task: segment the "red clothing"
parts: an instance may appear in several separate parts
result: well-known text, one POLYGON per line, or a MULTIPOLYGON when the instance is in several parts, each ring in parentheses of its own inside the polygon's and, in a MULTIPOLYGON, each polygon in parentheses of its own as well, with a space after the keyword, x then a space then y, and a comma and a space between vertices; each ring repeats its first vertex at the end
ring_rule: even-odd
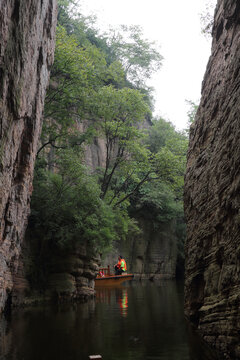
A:
POLYGON ((122 259, 120 259, 117 264, 117 266, 120 270, 121 266, 122 259))

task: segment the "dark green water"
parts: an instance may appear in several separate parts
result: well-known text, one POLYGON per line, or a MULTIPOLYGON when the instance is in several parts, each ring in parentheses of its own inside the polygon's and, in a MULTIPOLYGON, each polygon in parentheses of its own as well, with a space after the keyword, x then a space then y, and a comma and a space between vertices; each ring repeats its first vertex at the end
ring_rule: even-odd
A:
POLYGON ((119 288, 111 289, 104 288, 97 290, 96 298, 84 304, 77 304, 69 306, 39 307, 14 311, 10 320, 0 319, 0 360, 87 360, 89 355, 101 354, 104 360, 182 360, 199 360, 214 359, 213 355, 202 345, 188 326, 184 319, 183 310, 183 285, 172 281, 166 281, 158 283, 146 282, 135 282, 119 288))

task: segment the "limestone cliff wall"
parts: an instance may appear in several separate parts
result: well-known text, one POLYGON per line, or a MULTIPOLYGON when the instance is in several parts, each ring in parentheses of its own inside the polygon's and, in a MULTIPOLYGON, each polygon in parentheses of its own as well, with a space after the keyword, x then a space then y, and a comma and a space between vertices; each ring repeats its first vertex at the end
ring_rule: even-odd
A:
POLYGON ((29 211, 29 201, 32 190, 32 178, 36 149, 41 129, 41 121, 46 88, 48 83, 50 67, 53 61, 54 51, 54 39, 56 20, 56 0, 2 0, 0 4, 0 311, 1 311, 12 288, 13 282, 13 276, 17 270, 20 250, 29 211))
MULTIPOLYGON (((94 170, 95 170, 99 167, 103 167, 103 169, 106 165, 107 150, 106 149, 106 140, 102 137, 95 137, 90 145, 89 144, 85 146, 84 152, 85 156, 85 164, 90 168, 94 170)), ((82 121, 81 123, 77 123, 77 129, 81 132, 85 132, 91 123, 92 122, 86 121, 82 121)), ((141 129, 148 129, 152 126, 150 120, 146 119, 139 125, 140 130, 141 129)), ((117 156, 117 148, 116 146, 115 153, 116 151, 115 156, 117 156)))
MULTIPOLYGON (((98 137, 94 137, 94 138, 91 144, 86 145, 84 149, 84 157, 85 163, 90 169, 95 170, 99 167, 103 167, 104 168, 106 164, 106 141, 102 138, 98 137)), ((89 121, 81 121, 83 122, 77 124, 77 129, 81 132, 85 132, 89 126, 89 121)))
POLYGON ((152 223, 149 219, 139 218, 138 221, 141 232, 139 235, 117 244, 115 244, 114 249, 103 261, 103 266, 111 265, 110 266, 113 270, 113 265, 117 263, 119 254, 123 256, 126 260, 129 273, 134 273, 136 279, 155 279, 155 280, 163 278, 168 279, 175 278, 176 273, 177 251, 177 242, 175 221, 163 224, 158 229, 154 229, 152 223))
POLYGON ((219 0, 216 8, 213 35, 212 53, 207 68, 202 87, 202 97, 195 124, 191 127, 190 142, 185 183, 185 211, 187 223, 186 261, 185 310, 186 314, 195 324, 206 341, 221 351, 226 359, 240 359, 240 344, 239 340, 240 326, 240 188, 240 0, 219 0))
POLYGON ((50 276, 49 274, 46 294, 51 297, 56 294, 59 302, 72 299, 77 300, 85 299, 94 295, 95 282, 95 278, 99 268, 100 262, 100 257, 91 246, 86 243, 78 246, 69 253, 63 253, 56 254, 52 257, 50 267, 50 276))

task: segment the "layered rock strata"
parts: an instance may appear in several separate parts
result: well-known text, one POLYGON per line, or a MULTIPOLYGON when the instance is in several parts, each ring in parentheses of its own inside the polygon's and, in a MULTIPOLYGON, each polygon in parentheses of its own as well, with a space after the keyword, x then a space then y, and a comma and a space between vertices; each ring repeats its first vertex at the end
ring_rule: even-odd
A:
POLYGON ((13 283, 13 277, 17 270, 20 251, 29 212, 29 202, 32 189, 32 180, 34 163, 42 122, 42 114, 46 88, 48 84, 50 67, 53 63, 54 51, 54 38, 56 22, 56 0, 2 0, 0 4, 0 311, 2 310, 9 294, 11 294, 13 283))
POLYGON ((190 320, 195 324, 205 340, 220 351, 226 359, 240 359, 240 343, 239 339, 240 329, 240 190, 240 60, 240 0, 219 0, 216 8, 213 35, 212 53, 206 71, 202 87, 202 96, 195 123, 191 128, 187 167, 185 182, 185 211, 187 223, 186 262, 185 305, 185 311, 190 320))
POLYGON ((57 254, 51 259, 50 272, 50 277, 49 275, 46 294, 51 298, 57 295, 57 301, 60 302, 72 300, 83 300, 94 295, 95 293, 95 278, 98 272, 100 261, 100 256, 94 252, 92 248, 86 244, 82 244, 81 246, 79 245, 71 252, 65 255, 61 253, 57 254))
POLYGON ((86 243, 78 244, 73 248, 64 250, 48 247, 41 251, 36 244, 40 244, 40 240, 29 238, 29 231, 27 231, 25 238, 21 245, 21 252, 18 261, 18 269, 13 278, 13 288, 11 292, 11 307, 23 307, 34 304, 51 303, 49 302, 60 303, 85 300, 95 295, 95 278, 99 270, 100 260, 100 255, 94 251, 93 247, 86 243))

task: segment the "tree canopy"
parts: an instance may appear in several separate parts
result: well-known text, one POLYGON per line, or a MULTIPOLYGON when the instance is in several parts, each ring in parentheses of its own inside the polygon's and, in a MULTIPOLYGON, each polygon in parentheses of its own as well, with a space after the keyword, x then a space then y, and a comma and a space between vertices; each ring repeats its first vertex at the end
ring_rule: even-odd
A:
POLYGON ((161 118, 157 119, 152 118, 151 92, 146 85, 146 81, 161 64, 162 58, 154 44, 143 38, 142 30, 137 26, 124 27, 100 36, 94 26, 94 19, 85 17, 80 14, 73 16, 70 8, 74 6, 74 1, 60 0, 59 7, 55 60, 46 99, 44 122, 35 173, 34 188, 32 203, 31 228, 37 238, 44 237, 48 243, 60 248, 70 248, 79 241, 86 241, 101 250, 109 248, 114 240, 126 238, 130 232, 137 232, 138 228, 134 219, 133 213, 150 209, 151 214, 155 216, 154 224, 159 224, 170 219, 182 217, 182 193, 187 141, 186 135, 177 131, 171 123, 161 118), (106 152, 104 166, 96 169, 88 169, 84 163, 84 154, 86 143, 90 146, 96 137, 104 140, 106 152))

